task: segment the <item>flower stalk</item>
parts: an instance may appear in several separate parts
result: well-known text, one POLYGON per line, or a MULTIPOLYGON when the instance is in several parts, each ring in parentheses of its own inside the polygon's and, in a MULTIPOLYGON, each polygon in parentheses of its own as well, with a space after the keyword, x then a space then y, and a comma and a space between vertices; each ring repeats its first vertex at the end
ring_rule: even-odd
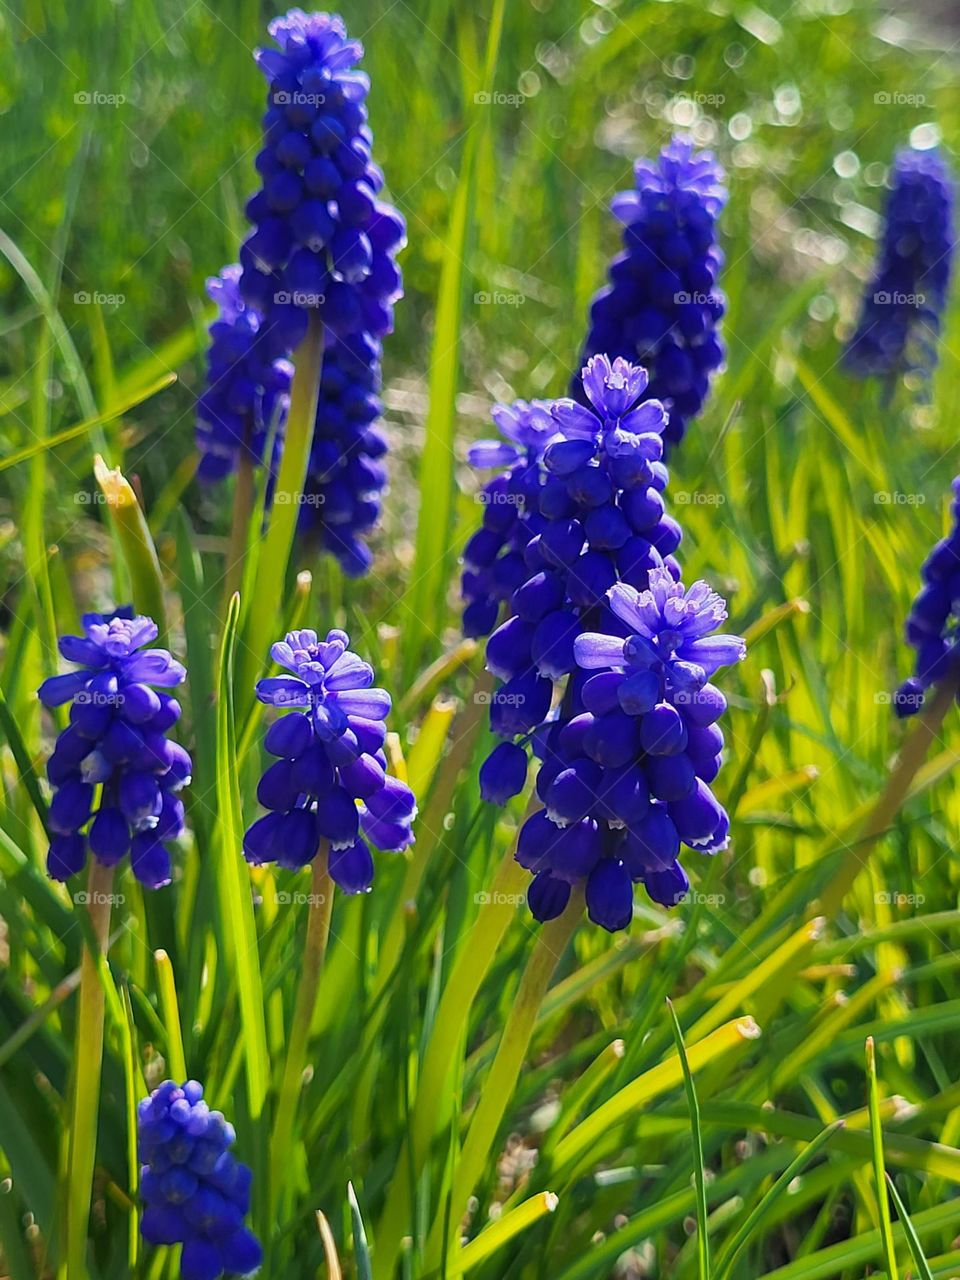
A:
POLYGON ((940 683, 933 698, 923 708, 914 731, 906 740, 893 768, 883 791, 865 818, 857 839, 847 851, 840 867, 821 895, 818 913, 830 917, 835 916, 860 873, 866 866, 870 852, 883 835, 889 830, 908 796, 913 780, 923 765, 931 745, 939 736, 945 716, 952 705, 960 688, 960 663, 940 683))
POLYGON ((294 1133, 294 1123, 306 1061, 311 1029, 330 930, 334 893, 334 883, 329 873, 327 845, 325 841, 311 865, 311 890, 308 908, 306 937, 302 959, 302 969, 280 1089, 270 1149, 270 1170, 271 1202, 274 1209, 279 1206, 285 1166, 289 1167, 291 1143, 294 1133))
POLYGON ((86 1247, 95 1161, 103 1046, 105 996, 99 970, 107 951, 112 897, 113 869, 92 858, 88 877, 87 906, 95 946, 85 945, 82 956, 69 1148, 66 1219, 68 1274, 81 1280, 86 1274, 86 1247))
MULTIPOLYGON (((565 912, 542 927, 523 973, 502 1034, 495 1058, 484 1081, 454 1175, 452 1193, 453 1224, 457 1224, 480 1177, 491 1149, 495 1142, 508 1104, 513 1095, 525 1059, 539 1011, 554 972, 573 934, 583 909, 582 893, 579 889, 572 895, 565 912)), ((438 1216, 428 1242, 425 1271, 429 1272, 439 1265, 448 1245, 443 1236, 444 1216, 438 1216)), ((446 1273, 453 1277, 460 1274, 455 1264, 446 1273)))

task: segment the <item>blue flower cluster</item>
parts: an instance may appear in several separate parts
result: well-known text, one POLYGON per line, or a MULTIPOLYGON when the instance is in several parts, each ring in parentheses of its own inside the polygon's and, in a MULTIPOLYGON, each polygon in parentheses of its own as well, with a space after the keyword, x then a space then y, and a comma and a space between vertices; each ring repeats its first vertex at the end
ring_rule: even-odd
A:
POLYGON ((565 907, 572 883, 587 878, 590 917, 608 929, 623 928, 632 914, 632 883, 641 880, 655 900, 672 904, 687 886, 676 857, 682 842, 711 852, 726 841, 726 816, 708 788, 718 768, 722 734, 715 723, 725 708, 723 697, 707 680, 722 665, 743 656, 743 642, 734 637, 706 637, 726 614, 721 600, 700 582, 685 593, 675 556, 682 530, 663 508, 668 473, 661 460, 666 413, 660 401, 641 399, 648 386, 643 368, 601 355, 589 360, 581 375, 585 404, 563 399, 548 407, 556 432, 542 452, 546 478, 536 496, 538 528, 524 548, 525 577, 510 598, 512 614, 487 640, 487 666, 501 682, 491 698, 491 729, 503 739, 480 768, 481 793, 500 805, 523 789, 529 741, 541 760, 536 791, 546 807, 525 823, 516 856, 535 876, 528 901, 538 919, 549 919, 565 907), (553 710, 555 683, 567 678, 559 707, 553 710), (622 847, 628 827, 632 834, 629 857, 622 847))
POLYGON ((895 157, 879 259, 863 297, 858 325, 844 356, 846 367, 857 376, 891 378, 912 368, 928 373, 936 363, 938 335, 949 283, 955 243, 953 221, 954 185, 945 158, 936 150, 926 151, 904 148, 895 157))
POLYGON ((363 52, 361 43, 349 39, 339 16, 292 9, 267 28, 279 48, 257 50, 256 59, 269 83, 267 110, 263 118, 264 144, 255 161, 263 185, 247 204, 247 213, 255 229, 241 248, 241 292, 265 317, 279 355, 293 351, 306 332, 309 313, 316 313, 325 328, 340 336, 364 332, 378 337, 392 330, 393 304, 402 293, 402 281, 394 256, 405 240, 405 225, 396 210, 377 199, 385 179, 371 157, 372 135, 367 122, 368 77, 355 68, 363 52))
POLYGON ((261 464, 270 431, 279 446, 288 404, 293 368, 289 360, 275 354, 260 311, 242 301, 239 285, 241 268, 235 263, 207 281, 207 291, 218 308, 218 316, 209 329, 210 343, 207 360, 207 385, 198 402, 196 439, 201 458, 197 476, 203 481, 218 481, 234 471, 240 456, 246 453, 254 464, 261 464))
POLYGON ((414 794, 403 782, 386 774, 385 721, 392 702, 384 690, 373 687, 374 669, 348 649, 349 638, 344 631, 332 630, 323 641, 310 629, 290 633, 270 650, 275 661, 292 674, 262 678, 255 687, 259 701, 280 708, 294 708, 271 724, 263 745, 277 760, 264 772, 258 787, 258 800, 270 812, 253 823, 244 836, 244 853, 251 863, 275 862, 293 870, 312 862, 324 841, 329 845, 329 871, 336 884, 346 893, 368 892, 375 872, 367 839, 382 850, 398 851, 413 843, 412 824, 417 812, 414 794))
POLYGON ((46 769, 54 794, 49 811, 51 838, 46 869, 52 878, 63 881, 84 869, 88 847, 100 863, 111 867, 129 853, 134 874, 145 887, 158 888, 171 880, 171 860, 166 844, 183 833, 185 809, 177 794, 190 780, 192 763, 186 750, 165 736, 182 714, 179 702, 163 690, 180 685, 187 673, 165 648, 144 648, 157 638, 158 628, 152 620, 125 609, 111 615, 87 614, 82 617, 84 636, 63 636, 58 644, 63 657, 81 669, 46 679, 37 694, 47 708, 70 703, 69 724, 59 735, 46 769))
POLYGON ((382 459, 387 451, 387 440, 375 424, 383 411, 379 397, 381 344, 366 332, 340 337, 330 334, 324 356, 315 427, 298 524, 301 533, 337 558, 346 574, 357 577, 367 571, 373 557, 360 536, 370 531, 379 517, 381 496, 387 484, 387 471, 382 459))
POLYGON ((669 446, 680 443, 688 420, 699 413, 708 394, 711 375, 722 364, 725 352, 718 328, 725 304, 716 282, 724 259, 717 243, 716 222, 726 200, 722 171, 711 152, 697 152, 690 141, 675 137, 662 151, 657 162, 638 160, 635 165, 635 189, 618 194, 610 206, 615 216, 623 225, 623 248, 610 265, 608 284, 597 293, 590 308, 590 325, 581 361, 596 353, 623 356, 648 368, 650 380, 646 395, 666 403, 670 418, 663 437, 669 446))
POLYGON ((527 576, 523 553, 528 543, 542 527, 537 507, 543 478, 542 455, 546 446, 559 433, 548 403, 518 401, 511 405, 494 405, 492 417, 505 439, 482 441, 469 448, 468 461, 477 468, 506 468, 485 484, 478 496, 484 510, 480 528, 468 540, 463 556, 465 566, 461 582, 461 592, 465 605, 462 622, 465 635, 474 638, 489 634, 496 627, 502 605, 527 576))
POLYGON ((664 568, 653 568, 645 591, 620 582, 609 591, 610 610, 620 624, 615 632, 583 633, 574 643, 577 664, 589 677, 572 680, 561 718, 544 734, 536 792, 545 806, 524 824, 518 844, 518 860, 536 876, 528 893, 532 912, 546 920, 564 910, 573 884, 583 880, 589 918, 610 931, 625 928, 633 917, 633 883, 642 883, 651 899, 668 907, 678 904, 690 885, 678 858, 681 845, 710 854, 725 846, 730 825, 726 813, 709 788, 720 767, 724 737, 717 722, 727 706, 723 694, 709 681, 719 668, 746 656, 742 638, 713 632, 727 616, 723 600, 702 581, 687 590, 664 568))
POLYGON ((219 1111, 210 1111, 199 1082, 189 1080, 181 1087, 168 1079, 138 1104, 138 1150, 141 1163, 140 1190, 145 1206, 140 1225, 144 1238, 153 1245, 183 1244, 180 1266, 181 1280, 217 1280, 225 1274, 246 1276, 258 1269, 263 1258, 260 1243, 243 1222, 249 1210, 251 1178, 250 1169, 237 1161, 230 1151, 236 1132, 219 1111))
MULTIPOLYGON (((619 579, 645 586, 648 569, 668 563, 680 574, 672 555, 681 540, 680 527, 664 511, 663 493, 669 477, 661 460, 666 412, 657 400, 637 404, 646 387, 646 371, 623 360, 596 356, 583 369, 583 390, 589 407, 565 398, 537 410, 549 415, 553 430, 542 425, 544 481, 538 488, 530 485, 525 494, 531 535, 522 549, 522 571, 509 599, 510 615, 493 633, 487 642, 487 667, 502 683, 491 699, 491 728, 504 738, 527 734, 542 722, 551 706, 554 683, 575 669, 573 644, 591 611, 602 609, 608 589, 619 579)), ((495 770, 491 765, 480 779, 494 800, 502 789, 494 784, 495 770)))
POLYGON ((906 639, 916 652, 915 673, 901 684, 893 699, 895 713, 903 718, 916 714, 923 706, 927 690, 944 676, 960 656, 958 646, 960 615, 957 608, 960 597, 960 476, 953 481, 953 500, 951 504, 952 531, 938 542, 925 560, 921 572, 924 585, 914 601, 905 628, 906 639))

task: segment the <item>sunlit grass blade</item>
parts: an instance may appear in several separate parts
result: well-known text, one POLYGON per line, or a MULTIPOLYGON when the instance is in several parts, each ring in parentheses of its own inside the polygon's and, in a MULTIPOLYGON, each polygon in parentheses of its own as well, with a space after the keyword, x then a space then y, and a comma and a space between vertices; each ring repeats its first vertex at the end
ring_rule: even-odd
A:
POLYGON ((357 1275, 357 1280, 372 1280, 372 1271, 370 1257, 363 1220, 359 1204, 352 1182, 349 1181, 347 1191, 352 1224, 354 1256, 357 1275))
MULTIPOLYGON (((218 882, 221 904, 221 933, 229 949, 228 955, 239 998, 247 1097, 250 1116, 262 1136, 265 1126, 262 1122, 269 1083, 269 1070, 262 983, 257 938, 249 876, 242 854, 242 819, 238 783, 233 694, 234 656, 240 597, 234 596, 230 603, 219 658, 219 683, 217 709, 216 790, 218 817, 218 882)), ((267 1195, 262 1158, 258 1191, 261 1198, 267 1195)))
POLYGON ((49 451, 64 443, 91 433, 94 428, 112 422, 121 417, 131 409, 143 403, 176 381, 176 374, 170 373, 158 379, 148 387, 127 395, 124 399, 111 404, 109 408, 71 427, 52 433, 44 439, 34 441, 0 457, 0 473, 43 452, 49 451))
POLYGON ((868 1101, 872 1147, 873 1164, 880 1221, 880 1229, 888 1280, 898 1280, 896 1253, 893 1239, 891 1219, 886 1189, 886 1177, 876 1064, 875 1045, 872 1037, 866 1037, 866 1060, 868 1087, 868 1101))
POLYGON ((545 1216, 554 1212, 558 1203, 558 1197, 549 1191, 531 1197, 487 1226, 476 1238, 466 1245, 448 1271, 449 1280, 467 1273, 473 1268, 485 1262, 506 1244, 545 1216))
POLYGON ((188 1080, 174 973, 170 958, 165 950, 159 949, 153 954, 156 966, 162 1016, 167 1035, 166 1055, 169 1075, 175 1082, 181 1084, 188 1080))
POLYGON ((129 574, 134 607, 137 611, 153 618, 159 629, 159 641, 163 644, 166 633, 166 608, 162 575, 158 555, 145 516, 132 486, 118 469, 109 469, 99 455, 94 460, 94 473, 105 500, 129 574))
POLYGON ((316 1220, 324 1251, 328 1275, 326 1280, 342 1280, 342 1272, 334 1238, 328 1220, 319 1208, 316 1212, 316 1220))
POLYGON ((684 1087, 688 1105, 693 1143, 695 1185, 697 1194, 697 1228, 698 1232, 697 1249, 700 1280, 710 1280, 711 1274, 708 1215, 699 1104, 687 1057, 681 1028, 672 1002, 668 999, 667 1004, 678 1055, 682 1070, 684 1087))

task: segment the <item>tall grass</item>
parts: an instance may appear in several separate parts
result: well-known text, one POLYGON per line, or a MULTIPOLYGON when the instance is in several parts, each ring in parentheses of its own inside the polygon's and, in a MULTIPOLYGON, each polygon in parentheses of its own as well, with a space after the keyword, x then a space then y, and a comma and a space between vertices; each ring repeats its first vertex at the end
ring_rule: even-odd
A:
POLYGON ((0 843, 0 1266, 14 1279, 173 1275, 174 1258, 137 1244, 133 1104, 147 1086, 183 1067, 236 1122, 238 1154, 256 1169, 254 1223, 269 1248, 267 1274, 581 1280, 644 1276, 857 1280, 867 1272, 951 1276, 960 1264, 960 1084, 952 1050, 960 1027, 957 717, 932 725, 926 762, 876 827, 869 826, 903 737, 887 698, 907 665, 898 636, 926 550, 943 529, 960 382, 957 306, 951 308, 929 404, 906 386, 890 401, 842 377, 836 362, 873 246, 870 233, 892 147, 934 120, 954 153, 960 143, 952 32, 866 4, 774 7, 686 2, 586 6, 574 0, 471 6, 359 0, 343 16, 365 43, 378 156, 409 226, 405 297, 385 351, 393 481, 371 576, 349 584, 294 543, 285 578, 261 558, 222 625, 231 493, 199 490, 188 459, 204 338, 202 279, 235 258, 257 142, 262 86, 249 58, 267 17, 249 3, 28 3, 0 9, 0 291, 5 301, 0 359, 0 562, 3 566, 0 843), (734 812, 732 848, 708 865, 688 858, 696 893, 674 913, 641 902, 629 935, 613 939, 584 923, 538 970, 544 952, 508 860, 527 797, 497 811, 480 803, 476 769, 488 746, 478 654, 458 644, 455 558, 480 513, 462 459, 493 398, 562 392, 581 342, 585 305, 617 240, 605 203, 629 178, 629 165, 685 122, 722 153, 732 194, 723 223, 729 364, 671 467, 671 508, 684 525, 683 570, 723 588, 750 655, 732 679, 724 797, 734 812), (144 896, 124 873, 100 981, 105 1039, 86 1258, 69 1266, 71 1094, 88 932, 80 905, 44 876, 45 758, 51 741, 33 693, 81 610, 156 588, 159 574, 172 645, 189 667, 183 735, 195 759, 187 841, 171 889, 144 896), (269 1154, 303 955, 306 879, 241 863, 238 832, 255 816, 261 733, 249 684, 288 622, 346 627, 394 695, 392 756, 421 796, 416 845, 408 855, 380 857, 372 895, 336 901, 280 1195, 270 1194, 269 1154), (129 524, 97 497, 96 452, 133 482, 129 524), (518 106, 474 101, 490 89, 522 98, 518 106), (74 101, 93 92, 127 99, 119 105, 74 101))

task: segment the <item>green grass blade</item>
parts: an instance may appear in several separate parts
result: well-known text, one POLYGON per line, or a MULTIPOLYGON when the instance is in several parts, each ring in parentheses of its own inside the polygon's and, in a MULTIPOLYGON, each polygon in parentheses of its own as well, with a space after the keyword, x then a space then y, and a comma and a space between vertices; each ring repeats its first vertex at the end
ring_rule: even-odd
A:
POLYGON ((697 1199, 697 1228, 698 1232, 697 1249, 700 1280, 710 1280, 711 1274, 708 1215, 703 1155, 703 1147, 699 1103, 688 1061, 682 1033, 672 1002, 668 999, 667 1004, 672 1024, 673 1033, 682 1070, 684 1086, 689 1111, 695 1161, 694 1168, 697 1199))
POLYGON ((909 1248, 912 1259, 917 1269, 918 1280, 933 1280, 933 1275, 914 1226, 896 1187, 894 1180, 888 1172, 886 1178, 886 1185, 897 1212, 897 1216, 909 1248))
POLYGON ((886 1173, 885 1169, 875 1049, 873 1037, 866 1037, 866 1060, 868 1084, 868 1101, 872 1146, 872 1154, 880 1221, 880 1229, 884 1252, 884 1258, 889 1280, 898 1280, 898 1274, 889 1203, 886 1192, 886 1173))
POLYGON ((368 1245, 359 1203, 352 1182, 348 1182, 348 1196, 352 1225, 354 1252, 357 1275, 357 1280, 372 1280, 373 1275, 368 1245))
POLYGON ((715 1280, 724 1280, 732 1271, 733 1264, 743 1247, 757 1235, 764 1221, 779 1200, 788 1190, 791 1183, 803 1171, 816 1155, 829 1141, 835 1132, 843 1127, 843 1121, 838 1121, 826 1128, 800 1151, 796 1157, 778 1178, 742 1224, 724 1249, 716 1264, 715 1280))
MULTIPOLYGON (((269 1070, 262 982, 252 897, 247 867, 242 855, 243 826, 238 785, 233 694, 234 661, 240 598, 235 595, 230 602, 219 658, 219 684, 217 710, 216 791, 218 818, 218 882, 221 899, 221 927, 238 992, 249 1116, 263 1136, 268 1126, 260 1122, 264 1112, 269 1080, 269 1070)), ((260 1176, 261 1191, 265 1193, 265 1177, 260 1176)))

